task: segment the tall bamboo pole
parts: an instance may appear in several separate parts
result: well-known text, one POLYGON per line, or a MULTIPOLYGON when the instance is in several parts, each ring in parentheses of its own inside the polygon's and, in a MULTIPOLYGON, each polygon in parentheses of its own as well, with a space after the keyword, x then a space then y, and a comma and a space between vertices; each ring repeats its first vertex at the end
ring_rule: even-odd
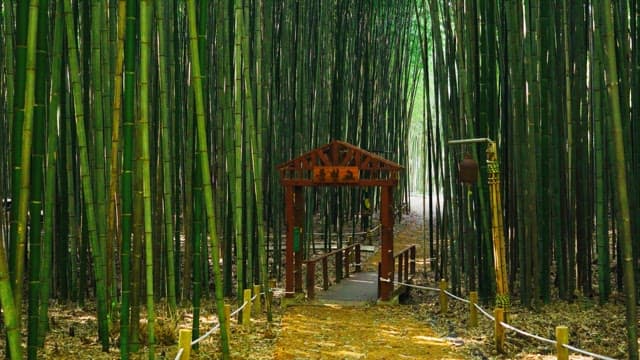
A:
POLYGON ((156 0, 155 4, 156 8, 156 18, 158 37, 158 55, 160 100, 161 140, 163 183, 163 198, 165 233, 165 238, 167 253, 167 285, 168 303, 172 312, 176 311, 176 277, 174 257, 174 237, 173 217, 172 168, 172 162, 170 138, 169 109, 169 75, 167 63, 167 57, 168 49, 167 36, 168 24, 166 24, 165 13, 164 0, 156 0))
POLYGON ((140 102, 140 131, 142 171, 142 182, 144 210, 144 237, 146 288, 147 325, 148 337, 147 341, 148 349, 148 359, 153 360, 155 356, 155 333, 154 329, 155 323, 154 294, 153 246, 152 209, 151 198, 152 194, 151 183, 150 144, 149 137, 150 127, 149 123, 150 117, 149 95, 150 91, 149 77, 150 69, 151 35, 152 11, 150 0, 142 0, 140 4, 140 102))
POLYGON ((34 142, 32 148, 31 173, 29 213, 30 226, 29 231, 29 239, 28 278, 29 282, 28 301, 28 358, 37 359, 39 321, 41 301, 40 295, 41 280, 50 274, 41 272, 41 262, 43 258, 42 247, 42 221, 44 176, 46 133, 46 109, 49 68, 48 37, 48 0, 39 0, 38 17, 38 26, 36 50, 36 65, 37 69, 35 83, 35 98, 33 117, 33 136, 34 142))
POLYGON ((82 93, 81 88, 79 65, 73 11, 70 0, 64 0, 64 8, 67 40, 69 56, 69 72, 71 79, 73 100, 75 112, 75 122, 78 142, 80 173, 86 215, 87 229, 93 257, 96 286, 98 321, 98 332, 103 351, 109 351, 109 338, 107 318, 106 290, 105 279, 105 261, 98 240, 95 215, 95 208, 88 154, 87 145, 87 138, 85 129, 84 108, 81 97, 82 93))
MULTIPOLYGON (((53 30, 51 73, 54 74, 51 79, 47 131, 47 144, 46 171, 44 205, 44 225, 43 246, 42 250, 43 258, 40 271, 41 274, 50 274, 52 258, 51 250, 53 246, 56 197, 56 181, 58 158, 58 120, 60 115, 60 98, 62 79, 62 71, 63 33, 62 2, 58 1, 55 6, 54 31, 53 30)), ((43 299, 40 308, 38 335, 39 339, 38 345, 43 347, 48 323, 48 305, 52 286, 52 276, 50 275, 42 281, 39 298, 43 299)))
POLYGON ((202 183, 207 220, 208 233, 211 243, 211 250, 214 273, 215 291, 215 297, 218 316, 218 320, 221 326, 220 332, 222 351, 222 355, 225 360, 230 358, 228 332, 226 326, 221 273, 219 261, 220 258, 217 234, 217 226, 214 206, 213 203, 213 192, 212 188, 206 137, 206 128, 204 108, 204 102, 202 90, 202 81, 200 72, 196 17, 195 0, 188 0, 187 4, 187 8, 189 27, 189 41, 190 57, 192 68, 191 77, 193 84, 196 108, 197 130, 197 140, 198 158, 201 168, 202 183))
POLYGON ((232 191, 233 207, 233 220, 236 256, 237 300, 239 307, 243 302, 243 295, 245 276, 245 264, 244 249, 245 237, 243 221, 244 216, 243 199, 243 183, 242 179, 243 171, 243 89, 242 73, 243 51, 243 42, 249 40, 244 37, 244 21, 242 4, 243 0, 234 0, 234 61, 233 65, 234 81, 233 94, 234 100, 233 104, 234 120, 234 170, 233 168, 234 178, 232 191))
MULTIPOLYGON (((19 185, 20 190, 18 199, 16 251, 15 257, 14 278, 13 284, 15 304, 20 310, 22 302, 22 287, 24 279, 26 249, 28 204, 30 192, 30 186, 31 150, 32 152, 34 106, 36 71, 36 46, 38 26, 38 16, 39 0, 30 0, 29 7, 29 21, 27 41, 26 74, 24 100, 24 121, 22 127, 21 166, 20 184, 12 184, 13 187, 19 185)), ((20 323, 21 314, 18 310, 18 322, 20 323)))
POLYGON ((8 343, 9 354, 11 360, 22 360, 22 355, 18 310, 15 305, 13 293, 9 276, 8 262, 6 257, 4 232, 0 232, 0 303, 3 309, 3 320, 6 328, 8 343))
POLYGON ((611 124, 610 129, 614 147, 615 169, 615 179, 617 203, 619 212, 622 254, 626 308, 628 353, 629 359, 638 360, 636 290, 633 257, 632 238, 626 174, 625 155, 625 145, 623 141, 622 126, 622 118, 620 108, 620 99, 614 33, 614 23, 610 0, 603 0, 600 7, 601 15, 601 20, 604 25, 603 34, 604 39, 603 44, 605 53, 607 74, 606 81, 609 94, 609 102, 611 113, 611 124))

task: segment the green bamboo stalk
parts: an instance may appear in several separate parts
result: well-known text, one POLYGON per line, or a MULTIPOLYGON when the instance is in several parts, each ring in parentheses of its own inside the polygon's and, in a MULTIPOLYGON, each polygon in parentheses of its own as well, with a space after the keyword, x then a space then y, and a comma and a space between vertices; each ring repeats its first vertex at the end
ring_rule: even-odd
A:
MULTIPOLYGON (((244 106, 243 143, 243 168, 247 169, 251 167, 251 155, 250 136, 255 136, 252 131, 255 129, 254 116, 253 88, 251 82, 250 65, 249 34, 249 11, 246 1, 240 10, 241 23, 237 25, 242 34, 235 34, 241 36, 242 71, 243 95, 244 106)), ((244 208, 246 212, 244 216, 245 220, 245 237, 247 253, 246 256, 247 260, 246 262, 247 268, 245 274, 246 284, 251 287, 254 283, 254 250, 255 241, 254 237, 255 233, 254 224, 255 199, 253 194, 248 190, 253 186, 253 173, 254 169, 242 172, 248 175, 243 178, 246 191, 244 208)), ((236 58, 241 54, 235 53, 236 58)))
MULTIPOLYGON (((193 228, 193 243, 186 246, 193 246, 193 299, 192 297, 193 311, 192 339, 196 339, 200 337, 199 328, 199 323, 202 288, 202 256, 203 222, 203 214, 202 209, 203 205, 202 198, 202 178, 201 174, 200 163, 196 161, 193 168, 194 175, 193 198, 193 220, 192 224, 193 228)), ((193 348, 197 349, 197 345, 193 348)))
POLYGON ((569 27, 570 1, 564 0, 562 14, 564 62, 565 92, 564 104, 565 108, 566 136, 567 157, 566 186, 569 191, 566 194, 568 205, 565 209, 567 216, 568 229, 567 244, 568 250, 565 255, 568 261, 566 277, 567 285, 567 296, 572 296, 575 288, 575 261, 573 248, 575 245, 574 238, 575 234, 573 224, 575 216, 573 211, 575 198, 573 189, 574 183, 573 175, 574 171, 574 153, 573 130, 574 126, 573 101, 573 97, 571 77, 572 72, 570 38, 569 36, 570 32, 569 27))
POLYGON ((149 124, 150 118, 149 96, 150 90, 149 78, 150 66, 152 9, 150 0, 142 0, 140 4, 140 115, 139 119, 140 125, 140 131, 142 172, 144 212, 144 226, 146 290, 147 322, 148 340, 147 338, 148 356, 150 360, 155 359, 155 333, 154 329, 155 323, 154 297, 153 246, 152 206, 151 201, 152 192, 151 183, 150 148, 149 136, 150 128, 149 124))
MULTIPOLYGON (((127 0, 119 22, 119 37, 124 36, 124 68, 125 76, 123 96, 124 100, 122 152, 121 201, 121 246, 120 251, 122 292, 121 296, 120 319, 120 355, 124 360, 128 359, 130 348, 130 311, 132 286, 131 273, 131 239, 132 231, 134 146, 135 86, 136 36, 135 32, 136 24, 136 12, 137 2, 133 0, 127 0), (120 24, 123 18, 127 19, 125 24, 120 24)), ((117 185, 112 183, 111 196, 112 198, 117 185)), ((119 88, 116 81, 116 88, 113 95, 118 94, 119 88)), ((119 10, 123 10, 123 4, 120 0, 119 10)), ((115 118, 112 130, 117 128, 115 118)), ((114 116, 119 112, 114 107, 114 116)), ((112 151, 117 147, 112 144, 112 151)), ((135 343, 139 343, 136 338, 135 343)), ((115 214, 113 218, 115 223, 115 214)))
POLYGON ((245 259, 244 252, 245 236, 243 224, 244 215, 243 200, 243 183, 242 179, 243 171, 243 82, 242 76, 243 42, 249 40, 245 38, 242 0, 234 0, 234 57, 233 66, 234 80, 233 97, 234 101, 233 105, 234 123, 234 159, 232 195, 233 213, 233 220, 235 241, 236 259, 236 276, 237 280, 236 295, 238 306, 241 306, 243 302, 243 291, 245 287, 245 259))
POLYGON ((5 95, 4 99, 5 103, 5 119, 9 126, 6 133, 10 134, 11 122, 14 118, 14 114, 15 80, 16 65, 13 60, 15 56, 14 42, 9 39, 14 39, 14 11, 13 6, 5 6, 3 15, 4 19, 3 23, 4 43, 4 55, 7 60, 4 62, 5 68, 5 95))
MULTIPOLYGON (((120 136, 122 112, 122 96, 124 57, 124 41, 125 33, 127 4, 126 0, 118 0, 117 21, 117 40, 115 54, 116 58, 115 63, 113 87, 113 94, 111 116, 111 142, 109 156, 109 178, 107 226, 107 232, 106 245, 108 254, 114 254, 114 240, 118 245, 120 237, 117 230, 119 217, 117 216, 119 192, 118 189, 120 182, 119 170, 121 166, 120 155, 120 146, 121 140, 120 136)), ((113 265, 115 257, 108 262, 113 265)), ((125 358, 129 354, 122 354, 125 358)), ((123 311, 121 307, 121 315, 123 311)))
MULTIPOLYGON (((0 304, 3 310, 2 312, 7 334, 9 356, 11 360, 18 360, 22 359, 22 355, 19 320, 18 315, 20 309, 15 306, 9 270, 9 260, 6 252, 5 245, 9 239, 5 239, 5 232, 3 228, 0 232, 0 304)), ((12 60, 14 56, 13 41, 13 29, 14 19, 12 6, 8 6, 5 10, 5 19, 4 29, 5 39, 5 57, 10 60, 5 63, 6 94, 5 95, 7 112, 6 117, 7 121, 14 119, 14 86, 16 66, 12 60)), ((18 165, 19 159, 16 163, 16 157, 19 153, 19 151, 12 150, 14 165, 18 165)), ((12 172, 13 185, 17 183, 15 170, 15 166, 12 172)), ((17 149, 21 148, 16 144, 14 136, 12 143, 12 148, 17 149)), ((17 192, 17 187, 13 186, 14 192, 17 192)), ((25 26, 27 22, 21 21, 25 26)))
MULTIPOLYGON (((21 173, 19 185, 20 191, 17 205, 18 209, 17 218, 16 261, 14 271, 14 280, 13 284, 14 294, 14 302, 16 306, 21 307, 22 301, 22 291, 24 279, 26 250, 27 215, 30 192, 31 172, 30 174, 33 133, 33 128, 35 93, 36 69, 36 48, 38 25, 38 16, 39 0, 31 0, 29 4, 29 22, 27 40, 26 75, 25 82, 24 105, 24 122, 22 128, 21 169, 25 169, 21 173)), ((20 312, 17 319, 21 318, 20 312)))
MULTIPOLYGON (((107 56, 101 47, 101 25, 103 21, 104 4, 102 0, 91 1, 91 14, 90 35, 91 39, 90 70, 90 84, 93 95, 91 105, 91 117, 93 125, 94 157, 91 164, 94 175, 95 202, 96 208, 96 221, 98 236, 98 242, 105 260, 106 268, 105 282, 107 289, 110 289, 113 282, 113 271, 110 253, 107 253, 106 217, 105 180, 105 146, 104 135, 103 84, 101 62, 102 58, 107 56)), ((106 302, 110 303, 111 294, 108 290, 106 302)))
MULTIPOLYGON (((259 280, 266 294, 270 292, 268 279, 267 258, 265 239, 264 209, 263 170, 263 132, 266 109, 263 97, 263 45, 262 38, 264 33, 263 28, 265 25, 263 21, 263 0, 257 0, 256 13, 256 32, 255 36, 256 46, 256 65, 255 69, 256 83, 256 112, 255 117, 256 129, 255 144, 252 144, 252 148, 255 149, 255 158, 254 171, 256 202, 257 230, 258 256, 260 269, 259 270, 260 275, 259 280)), ((269 321, 272 316, 270 302, 267 302, 267 314, 269 321)))
MULTIPOLYGON (((44 229, 42 253, 43 254, 40 271, 41 274, 51 274, 52 248, 54 236, 55 208, 56 202, 56 183, 58 151, 58 122, 60 106, 60 96, 62 77, 55 75, 51 77, 48 120, 47 127, 47 145, 44 206, 44 229)), ((51 63, 51 74, 62 74, 63 29, 62 2, 58 1, 55 6, 55 12, 53 36, 51 52, 52 56, 51 63)), ((38 331, 38 346, 44 346, 44 341, 48 327, 48 299, 50 298, 52 277, 48 276, 41 281, 40 294, 41 303, 40 308, 38 331)))
MULTIPOLYGON (((233 185, 235 173, 235 161, 233 127, 233 83, 232 62, 231 58, 234 45, 229 43, 230 24, 229 7, 231 2, 218 0, 216 7, 216 13, 220 14, 216 29, 216 44, 220 44, 223 51, 217 51, 218 74, 217 78, 219 107, 221 111, 223 134, 223 143, 224 159, 227 171, 221 186, 226 191, 221 191, 221 196, 225 201, 231 197, 230 189, 233 185)), ((233 200, 221 202, 225 205, 221 210, 221 214, 225 214, 222 218, 225 225, 223 228, 224 232, 223 241, 224 259, 231 259, 233 239, 232 230, 233 215, 227 216, 233 209, 233 200)), ((224 261, 224 295, 231 295, 233 286, 232 275, 232 261, 224 261)))
POLYGON ((199 61, 199 54, 197 38, 197 30, 195 4, 195 0, 188 0, 187 5, 189 28, 190 57, 192 68, 191 75, 194 91, 196 108, 197 130, 197 146, 201 168, 202 183, 207 217, 208 234, 210 238, 215 287, 215 297, 218 316, 218 320, 221 326, 220 330, 222 353, 223 359, 229 359, 229 340, 227 336, 227 331, 225 318, 221 272, 219 262, 220 257, 219 250, 216 225, 216 220, 213 202, 213 195, 207 148, 204 106, 199 61))
POLYGON ((156 10, 156 20, 158 35, 158 61, 159 71, 160 103, 161 141, 163 180, 163 194, 165 237, 167 253, 167 279, 168 301, 171 312, 175 312, 176 308, 176 278, 174 258, 173 202, 172 183, 172 163, 170 137, 169 110, 169 96, 168 92, 169 80, 169 76, 167 64, 167 34, 168 24, 166 24, 165 15, 164 0, 158 0, 155 2, 156 10))
MULTIPOLYGON (((29 10, 30 2, 26 1, 20 1, 17 5, 16 17, 15 52, 15 88, 13 106, 14 117, 10 128, 12 136, 11 135, 12 158, 11 197, 14 204, 11 209, 10 220, 11 218, 11 231, 9 241, 9 250, 8 259, 10 263, 10 273, 12 284, 15 284, 16 275, 15 270, 18 265, 16 259, 16 254, 18 243, 18 239, 19 225, 18 227, 20 206, 17 206, 20 194, 20 186, 22 167, 22 145, 23 127, 25 112, 25 95, 26 81, 27 49, 28 23, 30 8, 29 10)), ((21 307, 20 303, 16 303, 16 306, 21 307)))
POLYGON ((35 141, 32 146, 30 197, 29 212, 30 216, 29 243, 29 266, 28 343, 28 358, 37 359, 39 319, 41 302, 40 289, 42 282, 41 277, 47 277, 49 273, 41 273, 42 247, 42 215, 44 163, 46 119, 45 104, 47 97, 47 78, 49 67, 47 47, 48 23, 48 0, 39 0, 38 17, 39 29, 37 33, 36 58, 35 100, 33 118, 33 137, 35 141))
MULTIPOLYGON (((131 252, 131 262, 130 305, 131 309, 129 329, 130 333, 129 338, 129 347, 127 351, 136 352, 140 349, 140 312, 142 277, 142 259, 144 236, 144 207, 142 183, 142 164, 140 155, 141 151, 141 145, 139 141, 136 141, 135 148, 135 160, 133 206, 133 228, 131 252)), ((135 128, 135 138, 139 140, 140 123, 136 121, 135 128)))
MULTIPOLYGON (((552 158, 555 152, 551 149, 552 140, 553 118, 552 111, 553 107, 550 100, 554 97, 551 92, 545 90, 551 88, 552 71, 554 67, 549 59, 543 58, 540 62, 540 86, 541 90, 540 99, 541 108, 540 113, 541 118, 540 123, 540 158, 538 176, 538 180, 541 187, 539 193, 539 207, 540 229, 539 254, 541 263, 539 277, 542 301, 546 304, 551 301, 551 279, 550 272, 552 256, 551 251, 553 230, 552 229, 553 221, 551 216, 553 208, 551 194, 552 182, 551 177, 546 175, 552 172, 552 158)), ((551 39, 553 34, 552 23, 553 6, 549 0, 545 0, 540 3, 540 36, 541 54, 554 51, 551 39)))
MULTIPOLYGON (((79 218, 77 215, 77 192, 75 183, 76 179, 76 173, 74 170, 74 163, 72 139, 73 127, 70 111, 64 113, 64 118, 68 120, 64 122, 65 126, 64 146, 65 172, 67 174, 65 187, 67 196, 69 232, 67 241, 69 250, 69 259, 71 275, 71 300, 78 301, 81 295, 80 293, 81 287, 79 280, 79 264, 78 264, 80 240, 79 231, 80 227, 79 222, 79 218)), ((70 97, 66 96, 65 105, 70 105, 70 97)), ((71 106, 64 106, 67 109, 71 109, 71 106)), ((63 254, 67 251, 59 251, 63 254)))
POLYGON ((599 302, 603 304, 608 301, 611 292, 610 275, 610 264, 608 230, 607 205, 605 187, 605 160, 604 147, 607 141, 604 130, 606 127, 604 119, 606 115, 603 108, 606 100, 602 74, 604 73, 604 58, 601 29, 597 21, 593 28, 593 57, 591 73, 591 79, 593 122, 593 130, 595 182, 595 232, 597 248, 599 302))
POLYGON ((8 263, 6 257, 4 232, 0 232, 0 303, 3 309, 3 318, 7 333, 9 354, 11 360, 22 360, 22 354, 20 334, 20 328, 18 320, 18 310, 15 305, 9 275, 8 263))
POLYGON ((87 145, 87 140, 84 121, 84 108, 81 96, 81 87, 77 45, 76 43, 73 11, 70 0, 64 0, 64 10, 66 25, 67 44, 69 56, 69 71, 71 79, 73 100, 75 112, 75 120, 79 154, 80 174, 82 185, 88 233, 94 265, 97 301, 98 333, 102 348, 105 352, 109 350, 109 337, 107 315, 105 272, 105 262, 98 239, 97 228, 95 216, 95 208, 90 169, 87 145))
POLYGON ((609 104, 611 112, 611 120, 610 129, 614 147, 616 197, 621 221, 618 225, 620 230, 626 306, 628 359, 638 360, 636 291, 634 269, 632 240, 625 161, 625 149, 622 131, 622 118, 620 108, 620 99, 615 45, 613 16, 611 10, 611 0, 602 0, 600 9, 603 28, 603 45, 605 54, 607 75, 606 80, 609 96, 609 104))

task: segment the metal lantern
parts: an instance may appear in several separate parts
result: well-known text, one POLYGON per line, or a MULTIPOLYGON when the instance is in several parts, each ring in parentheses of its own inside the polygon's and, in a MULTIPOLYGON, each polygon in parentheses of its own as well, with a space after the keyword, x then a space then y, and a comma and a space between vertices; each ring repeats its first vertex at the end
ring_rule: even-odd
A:
POLYGON ((472 159, 470 154, 466 153, 463 160, 459 164, 458 171, 459 169, 459 176, 460 182, 468 185, 472 185, 476 183, 478 179, 478 163, 472 159))

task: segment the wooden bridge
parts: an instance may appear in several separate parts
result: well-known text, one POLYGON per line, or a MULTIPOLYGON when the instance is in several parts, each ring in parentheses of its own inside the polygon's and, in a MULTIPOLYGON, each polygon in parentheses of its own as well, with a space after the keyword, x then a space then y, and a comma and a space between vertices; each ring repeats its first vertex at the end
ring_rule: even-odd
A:
MULTIPOLYGON (((305 261, 306 297, 311 300, 316 299, 328 301, 361 302, 375 301, 380 298, 381 282, 392 282, 403 283, 410 282, 416 271, 415 263, 416 255, 416 245, 411 245, 394 255, 392 279, 387 279, 380 274, 381 263, 378 263, 378 272, 362 272, 362 256, 360 244, 354 244, 315 257, 309 260, 305 261), (335 264, 343 264, 336 268, 335 264)), ((392 299, 408 290, 402 285, 393 285, 392 299)))

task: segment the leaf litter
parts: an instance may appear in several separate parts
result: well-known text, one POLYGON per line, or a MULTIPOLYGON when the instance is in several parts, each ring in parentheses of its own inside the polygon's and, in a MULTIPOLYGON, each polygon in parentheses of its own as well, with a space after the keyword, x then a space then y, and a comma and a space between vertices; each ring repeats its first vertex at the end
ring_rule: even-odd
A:
MULTIPOLYGON (((555 349, 550 345, 506 331, 505 354, 497 354, 493 341, 493 324, 479 313, 479 327, 468 328, 468 305, 451 299, 447 314, 439 314, 438 293, 412 289, 404 305, 351 307, 336 305, 303 304, 287 307, 274 306, 274 322, 268 323, 264 314, 254 317, 249 327, 240 326, 232 318, 231 341, 231 354, 233 359, 522 359, 528 360, 555 359, 555 349)), ((609 303, 600 306, 594 299, 579 298, 573 302, 557 301, 531 309, 514 304, 509 313, 509 324, 526 331, 553 340, 557 324, 569 327, 569 341, 572 346, 615 358, 627 358, 624 301, 620 294, 615 294, 609 303)), ((95 316, 95 306, 80 307, 52 302, 50 308, 50 329, 43 348, 38 351, 41 359, 119 359, 118 320, 112 320, 110 333, 112 346, 109 353, 102 352, 97 337, 97 322, 95 316)), ((177 352, 177 335, 180 328, 190 328, 192 320, 191 307, 181 307, 176 314, 170 314, 166 304, 159 303, 157 310, 156 335, 157 339, 156 354, 158 359, 174 359, 177 352)), ((396 227, 394 249, 399 250, 412 243, 418 243, 418 255, 422 254, 420 247, 422 236, 422 220, 420 215, 412 213, 404 217, 401 225, 396 227)), ((211 337, 201 343, 198 350, 192 351, 191 359, 220 359, 219 335, 216 331, 211 337)), ((217 323, 214 302, 204 299, 201 314, 201 335, 217 323)), ((132 360, 146 358, 146 323, 141 312, 141 350, 131 355, 132 360)), ((436 284, 432 273, 416 277, 415 283, 430 286, 436 284)), ((367 268, 374 269, 380 258, 375 255, 367 260, 367 268)), ((5 342, 0 342, 0 357, 6 357, 5 342)), ((576 360, 591 358, 573 354, 569 358, 576 360)), ((423 269, 423 263, 418 259, 417 270, 423 269)), ((491 310, 490 304, 482 304, 486 310, 491 310)))

